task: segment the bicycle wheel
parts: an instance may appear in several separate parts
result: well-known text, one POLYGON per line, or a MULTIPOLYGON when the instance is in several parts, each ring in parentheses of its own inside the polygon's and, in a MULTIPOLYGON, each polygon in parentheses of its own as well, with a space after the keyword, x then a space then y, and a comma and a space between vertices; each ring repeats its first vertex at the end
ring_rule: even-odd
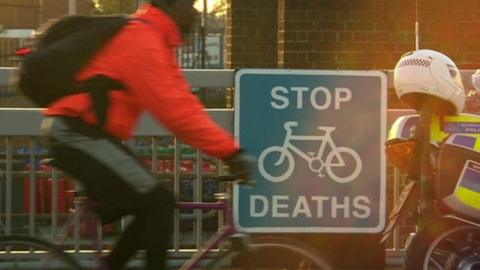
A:
POLYGON ((0 236, 0 269, 19 270, 45 270, 49 269, 60 270, 80 270, 82 269, 78 263, 70 256, 48 242, 34 237, 15 235, 11 235, 7 236, 0 236))
POLYGON ((289 269, 306 270, 310 269, 325 270, 335 269, 320 252, 300 242, 289 239, 273 237, 259 237, 246 244, 244 247, 230 249, 221 254, 208 265, 207 269, 289 269))

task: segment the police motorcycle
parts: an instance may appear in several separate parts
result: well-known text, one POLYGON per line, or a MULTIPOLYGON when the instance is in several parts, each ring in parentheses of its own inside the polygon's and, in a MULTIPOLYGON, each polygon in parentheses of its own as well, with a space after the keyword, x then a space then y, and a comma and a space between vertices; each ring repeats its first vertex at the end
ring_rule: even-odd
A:
POLYGON ((386 147, 387 158, 391 164, 407 174, 410 181, 404 188, 396 204, 389 217, 382 241, 386 239, 401 220, 413 216, 417 229, 407 242, 404 266, 405 270, 480 270, 480 115, 461 113, 464 107, 466 98, 460 73, 455 64, 450 58, 438 52, 430 50, 417 50, 403 55, 395 67, 394 76, 394 87, 400 100, 418 112, 417 114, 399 117, 389 131, 386 147))

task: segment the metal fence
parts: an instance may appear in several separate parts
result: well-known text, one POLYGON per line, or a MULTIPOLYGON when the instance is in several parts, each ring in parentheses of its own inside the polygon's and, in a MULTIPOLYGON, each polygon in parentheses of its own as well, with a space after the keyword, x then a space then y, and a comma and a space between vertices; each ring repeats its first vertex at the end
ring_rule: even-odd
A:
MULTIPOLYGON (((42 158, 47 156, 48 152, 40 137, 41 110, 32 108, 0 108, 0 233, 23 233, 52 239, 60 230, 76 205, 71 193, 76 187, 75 182, 61 172, 39 163, 42 158)), ((156 123, 150 116, 145 114, 136 130, 134 139, 124 142, 133 148, 154 173, 169 181, 178 197, 184 200, 198 201, 203 199, 210 200, 219 187, 211 177, 222 172, 222 165, 220 161, 182 144, 164 128, 156 123)), ((217 230, 219 219, 215 215, 203 214, 199 212, 182 213, 176 212, 173 247, 174 254, 182 254, 181 249, 199 247, 205 237, 217 230)), ((193 87, 211 87, 230 88, 234 86, 234 70, 185 70, 185 75, 193 87)), ((390 211, 406 181, 405 177, 389 166, 387 170, 387 209, 390 211)), ((407 235, 414 230, 413 224, 403 224, 395 232, 387 244, 388 254, 395 254, 402 251, 407 235)), ((207 109, 215 121, 228 130, 233 131, 234 109, 207 109)), ((111 239, 121 231, 126 220, 112 226, 102 228, 101 237, 106 248, 111 244, 111 239)), ((0 68, 0 85, 8 85, 15 68, 0 68)), ((72 245, 78 249, 82 240, 82 221, 78 220, 76 226, 76 233, 72 239, 72 245)), ((411 110, 388 110, 388 126, 400 115, 414 112, 411 110)), ((388 86, 392 87, 392 71, 385 71, 388 76, 388 86)), ((468 79, 473 70, 464 70, 461 74, 468 79)))

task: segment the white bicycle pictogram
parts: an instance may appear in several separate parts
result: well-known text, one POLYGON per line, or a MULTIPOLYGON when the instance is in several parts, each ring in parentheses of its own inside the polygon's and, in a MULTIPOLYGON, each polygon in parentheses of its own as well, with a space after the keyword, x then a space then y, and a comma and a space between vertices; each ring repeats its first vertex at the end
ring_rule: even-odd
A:
POLYGON ((258 159, 258 167, 261 175, 271 182, 281 182, 286 180, 293 173, 295 160, 294 160, 292 152, 297 154, 306 161, 308 162, 309 169, 320 177, 325 176, 322 172, 324 168, 329 177, 336 182, 341 183, 347 183, 353 181, 361 173, 362 163, 359 154, 349 147, 337 147, 332 139, 331 134, 337 127, 319 126, 318 129, 324 132, 324 135, 293 135, 292 128, 298 125, 298 122, 289 121, 284 124, 284 128, 286 133, 283 146, 273 145, 263 150, 258 159), (317 153, 311 152, 305 153, 290 142, 292 141, 317 141, 321 142, 320 146, 317 153), (353 171, 344 173, 340 176, 334 170, 336 167, 344 171, 348 169, 353 171), (265 167, 266 160, 273 160, 273 164, 268 164, 276 167, 265 167), (323 161, 322 158, 327 147, 327 144, 330 150, 323 161), (273 172, 278 168, 283 168, 283 173, 273 172), (348 164, 344 161, 347 159, 353 161, 348 164))

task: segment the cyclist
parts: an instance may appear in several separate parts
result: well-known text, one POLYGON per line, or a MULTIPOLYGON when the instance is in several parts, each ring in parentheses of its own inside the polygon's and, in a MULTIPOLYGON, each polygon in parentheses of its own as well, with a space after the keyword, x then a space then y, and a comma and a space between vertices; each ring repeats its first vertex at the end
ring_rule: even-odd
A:
POLYGON ((88 196, 99 204, 97 210, 102 223, 110 223, 128 215, 134 215, 133 219, 111 252, 103 259, 101 268, 110 270, 119 269, 140 249, 146 250, 146 269, 163 269, 166 261, 166 250, 169 245, 173 223, 174 195, 170 189, 162 185, 121 142, 131 136, 142 111, 148 111, 180 140, 225 161, 234 175, 248 179, 251 171, 252 161, 240 148, 234 137, 212 121, 197 98, 191 93, 190 88, 175 61, 174 50, 181 42, 181 35, 188 32, 195 16, 194 0, 151 0, 132 15, 140 20, 133 20, 126 26, 95 55, 88 65, 76 75, 76 80, 80 82, 97 75, 107 76, 127 86, 125 91, 110 91, 101 104, 91 94, 85 93, 74 94, 60 98, 48 106, 44 113, 46 117, 41 126, 49 141, 55 165, 79 180, 85 188, 88 196), (104 123, 99 120, 97 106, 103 106, 106 116, 104 123))

